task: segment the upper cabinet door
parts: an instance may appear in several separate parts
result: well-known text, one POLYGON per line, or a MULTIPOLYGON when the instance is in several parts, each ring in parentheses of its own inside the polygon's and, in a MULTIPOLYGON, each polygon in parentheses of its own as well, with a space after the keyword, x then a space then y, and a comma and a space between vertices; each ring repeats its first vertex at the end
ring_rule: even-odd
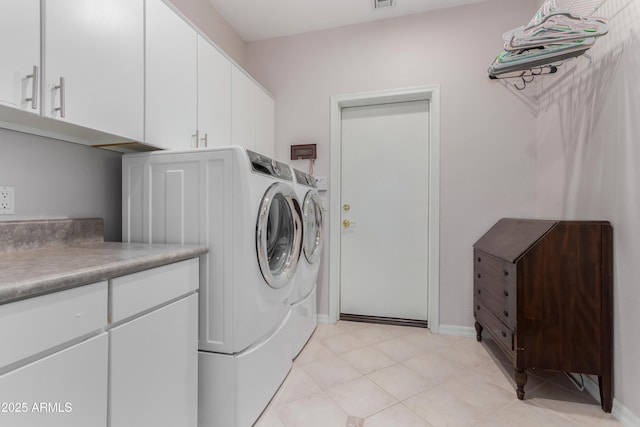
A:
POLYGON ((252 150, 256 150, 255 136, 256 118, 256 98, 255 93, 256 89, 255 84, 243 71, 234 66, 232 72, 232 141, 234 145, 238 145, 252 150))
POLYGON ((242 146, 268 156, 273 157, 275 153, 274 128, 274 103, 271 97, 239 68, 233 66, 232 77, 232 138, 233 144, 242 146))
POLYGON ((20 109, 34 113, 40 113, 39 86, 40 56, 40 0, 0 0, 0 62, 0 104, 20 109))
POLYGON ((272 97, 257 86, 256 113, 256 151, 270 157, 275 158, 275 107, 272 97))
POLYGON ((185 149, 196 146, 197 112, 197 32, 161 0, 146 0, 146 83, 145 142, 168 149, 185 149))
POLYGON ((43 115, 86 127, 138 140, 143 140, 143 85, 144 73, 143 0, 68 0, 62 1, 44 0, 45 62, 46 72, 43 84, 44 98, 43 115))
POLYGON ((210 147, 231 145, 231 72, 232 66, 230 61, 213 46, 202 37, 198 36, 198 111, 199 147, 210 147))

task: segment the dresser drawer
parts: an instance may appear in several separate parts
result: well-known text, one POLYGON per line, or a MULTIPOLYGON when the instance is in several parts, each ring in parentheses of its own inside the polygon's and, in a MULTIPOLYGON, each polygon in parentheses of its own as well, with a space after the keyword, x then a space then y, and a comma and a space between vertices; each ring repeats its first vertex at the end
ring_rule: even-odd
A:
POLYGON ((482 302, 498 318, 512 329, 515 329, 517 316, 516 305, 516 299, 515 290, 504 289, 501 293, 495 292, 495 289, 489 284, 484 283, 481 278, 474 281, 474 298, 482 302))
POLYGON ((479 299, 503 322, 511 328, 515 330, 516 322, 516 268, 515 264, 505 262, 494 257, 476 251, 474 255, 474 296, 479 299))
POLYGON ((516 264, 504 261, 481 251, 475 250, 474 253, 474 277, 484 279, 489 283, 494 284, 503 288, 511 288, 515 289, 517 274, 516 264))
POLYGON ((503 323, 484 305, 480 302, 476 300, 474 307, 475 316, 477 321, 487 330, 494 340, 511 359, 514 359, 514 331, 503 323))

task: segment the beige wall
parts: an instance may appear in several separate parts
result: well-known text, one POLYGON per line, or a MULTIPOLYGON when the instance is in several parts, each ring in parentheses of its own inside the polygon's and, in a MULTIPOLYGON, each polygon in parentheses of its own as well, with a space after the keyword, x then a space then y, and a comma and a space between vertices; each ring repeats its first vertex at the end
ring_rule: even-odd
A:
POLYGON ((15 215, 0 216, 0 221, 45 219, 100 217, 104 219, 106 241, 121 241, 122 232, 121 227, 121 154, 101 149, 22 133, 0 128, 0 185, 15 187, 15 215))
MULTIPOLYGON (((640 80, 640 0, 607 0, 597 15, 610 18, 610 34, 600 40, 590 52, 594 57, 593 64, 582 58, 566 63, 556 75, 537 79, 523 91, 515 90, 509 81, 488 81, 485 71, 501 48, 501 33, 527 23, 539 5, 539 0, 490 0, 485 3, 443 11, 251 43, 247 44, 247 69, 276 98, 276 136, 278 157, 287 159, 290 144, 318 143, 317 176, 330 176, 330 96, 427 84, 441 84, 441 163, 440 324, 469 327, 473 324, 472 309, 471 244, 500 217, 591 218, 610 220, 614 228, 614 410, 631 425, 640 425, 640 370, 636 369, 640 354, 640 287, 636 284, 640 273, 640 155, 640 80)), ((328 254, 325 250, 319 281, 319 314, 328 314, 328 254)), ((307 163, 293 161, 294 166, 304 170, 307 163)))
MULTIPOLYGON (((288 159, 290 144, 318 143, 318 158, 315 168, 315 176, 330 176, 330 96, 430 84, 441 84, 441 135, 440 324, 471 327, 473 323, 472 296, 472 243, 502 216, 532 216, 535 212, 535 138, 536 120, 527 107, 498 83, 487 79, 486 70, 501 47, 502 32, 528 21, 537 8, 533 0, 493 0, 471 6, 251 43, 247 46, 247 70, 274 95, 276 103, 276 148, 279 159, 288 159)), ((328 250, 325 250, 319 283, 319 314, 328 314, 328 250)), ((306 170, 306 162, 292 161, 295 167, 306 170)), ((337 191, 331 184, 330 191, 337 191)))
POLYGON ((246 43, 207 0, 169 0, 177 9, 205 34, 221 49, 238 64, 244 68, 246 61, 246 43))
POLYGON ((640 359, 640 290, 638 283, 640 273, 640 162, 640 0, 607 0, 596 14, 609 19, 610 33, 597 41, 596 45, 588 52, 593 58, 593 64, 582 58, 566 63, 555 76, 547 77, 525 94, 531 99, 539 99, 539 103, 531 103, 539 110, 538 125, 537 195, 539 215, 545 217, 580 219, 599 219, 611 221, 614 231, 614 397, 636 415, 635 424, 640 426, 640 371, 637 364, 640 359))

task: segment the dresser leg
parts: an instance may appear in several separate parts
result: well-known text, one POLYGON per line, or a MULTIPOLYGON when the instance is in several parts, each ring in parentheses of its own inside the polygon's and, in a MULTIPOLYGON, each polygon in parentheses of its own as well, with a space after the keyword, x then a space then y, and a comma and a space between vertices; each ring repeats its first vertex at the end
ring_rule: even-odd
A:
POLYGON ((476 337, 477 341, 481 343, 482 337, 483 326, 477 321, 475 321, 476 337))
POLYGON ((611 374, 609 373, 598 377, 599 381, 600 396, 601 402, 601 406, 604 412, 610 413, 612 409, 612 381, 611 374))
POLYGON ((523 400, 525 395, 524 388, 528 378, 527 374, 524 369, 514 369, 514 379, 516 383, 517 387, 516 392, 518 400, 523 400))

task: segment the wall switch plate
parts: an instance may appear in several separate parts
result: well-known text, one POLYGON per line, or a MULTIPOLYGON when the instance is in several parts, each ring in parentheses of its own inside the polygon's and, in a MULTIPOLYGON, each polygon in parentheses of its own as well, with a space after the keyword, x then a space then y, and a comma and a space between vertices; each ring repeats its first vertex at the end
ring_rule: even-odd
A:
POLYGON ((10 215, 15 214, 15 188, 6 186, 0 186, 0 215, 10 215))

